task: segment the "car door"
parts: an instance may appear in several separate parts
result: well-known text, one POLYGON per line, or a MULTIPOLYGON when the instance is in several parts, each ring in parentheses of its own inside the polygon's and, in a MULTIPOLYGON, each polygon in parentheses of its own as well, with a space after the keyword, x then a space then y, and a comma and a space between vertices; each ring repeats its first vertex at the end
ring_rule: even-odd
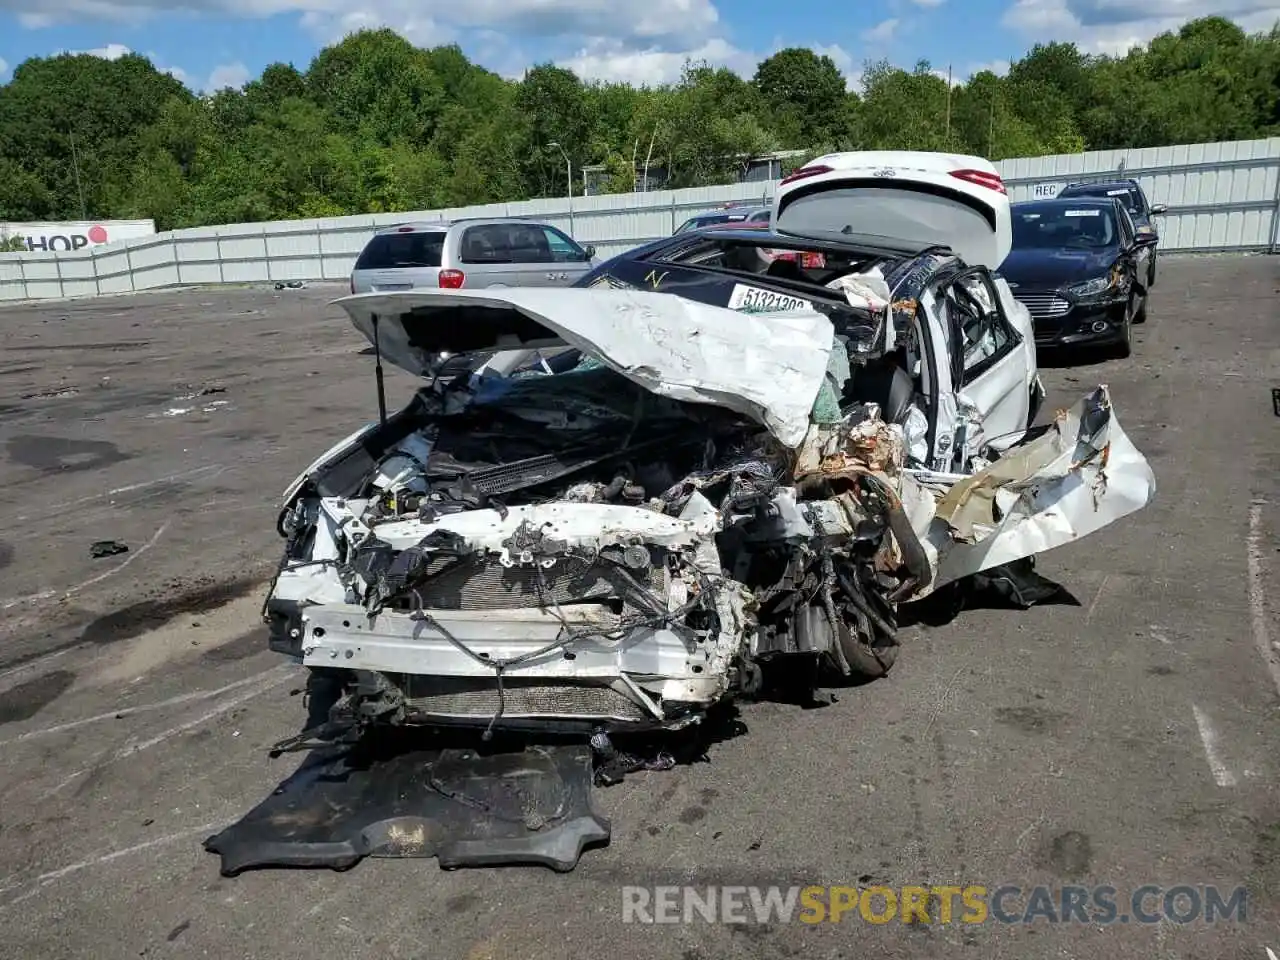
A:
POLYGON ((1146 285, 1150 267, 1151 247, 1139 243, 1135 225, 1127 207, 1122 203, 1116 203, 1116 218, 1121 254, 1122 266, 1129 278, 1138 289, 1138 296, 1145 296, 1146 285))
POLYGON ((526 267, 519 261, 520 255, 509 223, 482 223, 468 226, 460 233, 458 258, 465 276, 464 286, 468 288, 513 287, 526 285, 522 272, 526 267))
POLYGON ((930 315, 930 349, 935 355, 933 364, 940 393, 932 459, 936 470, 964 473, 970 459, 994 441, 1001 448, 1021 438, 1027 427, 1031 401, 1031 385, 1034 375, 1023 338, 1008 317, 990 272, 983 267, 966 268, 935 287, 927 301, 921 298, 930 315))
POLYGON ((571 285, 592 270, 591 258, 586 250, 563 232, 549 225, 541 225, 552 261, 548 266, 544 282, 550 285, 563 286, 571 285))

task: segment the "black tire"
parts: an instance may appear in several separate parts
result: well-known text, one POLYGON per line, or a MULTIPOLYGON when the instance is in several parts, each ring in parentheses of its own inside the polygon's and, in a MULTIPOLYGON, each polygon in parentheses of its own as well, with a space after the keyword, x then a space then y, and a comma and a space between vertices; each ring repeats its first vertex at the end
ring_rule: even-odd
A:
POLYGON ((1133 298, 1131 297, 1127 307, 1125 316, 1122 326, 1120 339, 1112 348, 1112 357, 1116 359, 1126 359, 1130 357, 1132 352, 1132 329, 1134 313, 1133 298))
POLYGON ((899 648, 898 640, 879 637, 880 643, 873 648, 855 636, 853 631, 842 625, 837 634, 841 651, 851 670, 852 677, 859 679, 878 679, 884 677, 895 663, 899 648))
POLYGON ((1134 316, 1132 322, 1135 324, 1141 324, 1147 322, 1147 314, 1149 299, 1149 287, 1142 300, 1142 305, 1134 316))

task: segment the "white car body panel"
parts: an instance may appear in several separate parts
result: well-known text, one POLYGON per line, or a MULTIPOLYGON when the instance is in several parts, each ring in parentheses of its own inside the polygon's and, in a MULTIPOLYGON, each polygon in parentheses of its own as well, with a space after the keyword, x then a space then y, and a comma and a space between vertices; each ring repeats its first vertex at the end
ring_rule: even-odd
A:
POLYGON ((971 266, 984 266, 994 271, 1007 256, 1013 242, 1009 199, 1001 183, 997 169, 981 157, 912 151, 864 151, 835 153, 816 158, 781 182, 774 197, 772 223, 778 233, 815 237, 845 233, 915 242, 945 244, 971 266))
MULTIPOLYGON (((812 310, 775 313, 745 313, 651 291, 551 287, 464 291, 419 291, 351 296, 336 301, 348 312, 357 328, 373 342, 373 316, 393 317, 418 307, 480 307, 506 309, 537 322, 550 333, 541 346, 569 345, 595 357, 645 389, 672 399, 722 406, 758 418, 782 443, 793 446, 804 436, 813 402, 825 374, 834 334, 829 318, 812 310)), ((401 324, 391 323, 379 327, 378 342, 382 357, 413 374, 422 375, 432 358, 410 344, 401 324)))

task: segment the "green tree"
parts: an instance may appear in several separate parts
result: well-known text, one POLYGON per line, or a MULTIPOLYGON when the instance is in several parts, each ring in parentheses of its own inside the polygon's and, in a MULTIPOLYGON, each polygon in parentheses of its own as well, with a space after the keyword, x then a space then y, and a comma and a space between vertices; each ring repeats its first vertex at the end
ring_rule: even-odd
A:
POLYGON ((28 59, 0 89, 0 221, 151 216, 163 228, 336 214, 422 210, 565 194, 565 152, 573 163, 575 193, 586 164, 605 165, 605 190, 630 191, 647 160, 674 187, 732 182, 750 157, 788 146, 812 155, 835 150, 884 148, 963 151, 1002 158, 1267 136, 1280 134, 1280 27, 1250 35, 1223 17, 1205 17, 1117 57, 1088 55, 1068 42, 1037 44, 1002 77, 983 71, 951 89, 924 61, 905 71, 884 62, 867 65, 861 93, 848 92, 834 61, 805 49, 786 48, 760 62, 750 83, 726 68, 689 62, 675 84, 650 87, 588 82, 550 63, 533 67, 517 83, 472 63, 456 45, 421 50, 390 30, 359 31, 320 51, 306 70, 276 62, 240 89, 200 97, 138 55, 111 61, 83 54, 28 59))
POLYGON ((572 71, 549 64, 540 64, 527 71, 515 95, 515 107, 521 126, 519 149, 526 191, 533 196, 564 196, 568 188, 565 155, 577 169, 587 160, 591 140, 592 126, 583 84, 572 71))
POLYGON ((401 138, 423 145, 430 140, 437 118, 444 103, 444 87, 427 54, 390 29, 358 31, 319 53, 308 69, 305 81, 314 103, 333 118, 341 129, 349 135, 358 131, 385 145, 401 138))
MULTIPOLYGON (((781 50, 759 63, 752 82, 769 110, 778 134, 786 146, 801 149, 819 144, 836 143, 846 136, 848 119, 845 81, 834 61, 828 56, 819 56, 810 49, 793 47, 781 50)), ((743 103, 738 113, 753 109, 751 103, 743 103)))
MULTIPOLYGON (((131 179, 138 156, 138 135, 157 119, 172 98, 192 100, 194 96, 174 78, 156 70, 147 58, 130 54, 113 61, 87 54, 28 59, 17 67, 10 82, 0 87, 0 156, 23 172, 23 182, 33 176, 42 186, 33 202, 16 206, 39 206, 45 216, 59 219, 106 218, 131 179)), ((0 220, 10 219, 8 209, 0 209, 0 220)))

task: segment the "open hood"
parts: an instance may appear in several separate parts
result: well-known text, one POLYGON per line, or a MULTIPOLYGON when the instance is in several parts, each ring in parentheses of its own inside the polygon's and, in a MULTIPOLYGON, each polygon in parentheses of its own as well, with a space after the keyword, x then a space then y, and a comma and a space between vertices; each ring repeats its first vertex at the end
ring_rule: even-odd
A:
POLYGON ((1012 243, 1010 202, 999 173, 991 163, 981 157, 910 151, 841 152, 817 158, 781 181, 774 199, 772 223, 776 233, 826 240, 848 234, 885 238, 926 247, 945 244, 970 265, 996 269, 1008 254, 1012 243))
POLYGON ((417 376, 434 376, 443 352, 454 355, 574 347, 658 396, 727 408, 755 419, 788 448, 800 444, 808 428, 810 414, 827 370, 834 337, 831 321, 816 311, 749 314, 656 292, 594 288, 505 288, 473 291, 421 290, 351 296, 336 301, 386 360, 417 376))

